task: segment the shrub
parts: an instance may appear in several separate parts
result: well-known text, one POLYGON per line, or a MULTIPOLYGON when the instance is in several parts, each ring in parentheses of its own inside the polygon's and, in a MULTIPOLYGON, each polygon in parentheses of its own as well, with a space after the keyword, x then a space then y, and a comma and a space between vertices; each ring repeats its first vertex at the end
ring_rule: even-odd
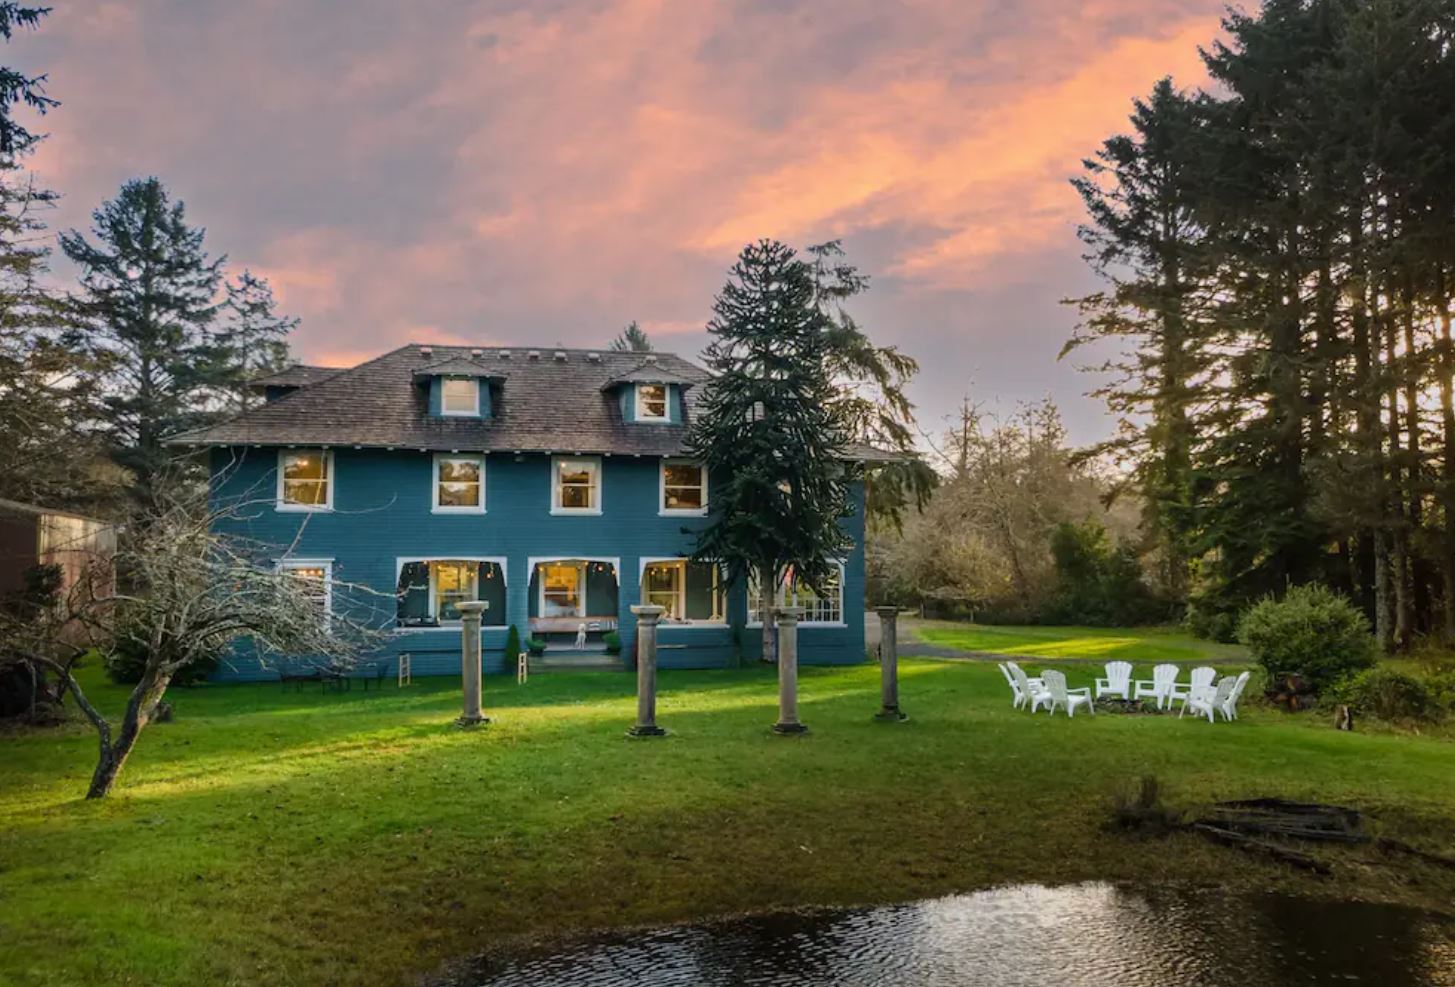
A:
POLYGON ((1194 600, 1188 604, 1184 620, 1184 624, 1189 632, 1199 638, 1226 643, 1237 641, 1238 617, 1235 611, 1220 607, 1208 600, 1194 600))
POLYGON ((607 631, 603 636, 603 641, 607 653, 612 654, 619 654, 621 650, 621 639, 619 633, 615 631, 607 631))
POLYGON ((527 638, 525 642, 526 648, 530 655, 538 656, 543 654, 546 648, 546 640, 532 636, 527 638))
MULTIPOLYGON (((147 653, 144 647, 133 638, 123 635, 117 638, 104 654, 104 663, 107 676, 115 683, 131 685, 140 682, 147 658, 147 653)), ((206 680, 217 670, 221 660, 216 656, 210 656, 183 667, 173 676, 170 684, 174 686, 190 686, 206 680)))
POLYGON ((1238 639, 1271 677, 1284 673, 1298 673, 1314 692, 1321 692, 1347 676, 1373 665, 1377 653, 1367 619, 1348 599, 1322 585, 1312 584, 1291 588, 1282 600, 1267 596, 1248 610, 1238 624, 1238 639))
POLYGON ((1424 682, 1433 700, 1441 706, 1446 712, 1455 713, 1455 668, 1446 668, 1432 672, 1425 677, 1424 682))
POLYGON ((508 627, 504 653, 506 670, 511 672, 514 668, 514 663, 521 650, 521 642, 518 630, 516 625, 512 624, 508 627))
POLYGON ((1358 712, 1388 721, 1438 719, 1443 713, 1442 707, 1424 680, 1398 670, 1386 667, 1375 667, 1357 673, 1342 681, 1332 691, 1335 701, 1349 705, 1358 712))

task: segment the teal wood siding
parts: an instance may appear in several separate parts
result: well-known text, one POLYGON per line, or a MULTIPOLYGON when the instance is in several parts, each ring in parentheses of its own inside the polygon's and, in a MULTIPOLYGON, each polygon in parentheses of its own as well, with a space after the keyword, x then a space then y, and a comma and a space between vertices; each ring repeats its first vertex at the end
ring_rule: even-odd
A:
MULTIPOLYGON (((485 458, 486 514, 432 514, 432 452, 340 449, 334 451, 334 511, 314 513, 277 512, 272 507, 278 455, 274 448, 214 449, 211 459, 214 501, 249 503, 238 519, 226 523, 225 530, 280 548, 296 542, 291 557, 332 560, 334 581, 362 584, 385 595, 357 605, 355 612, 393 629, 400 558, 483 558, 504 560, 506 624, 481 632, 486 672, 497 673, 514 666, 503 653, 508 624, 516 625, 523 639, 529 634, 531 558, 615 559, 620 583, 616 608, 625 654, 632 654, 636 627, 629 608, 640 602, 641 559, 689 556, 701 518, 659 516, 659 459, 648 457, 602 456, 602 514, 598 516, 551 515, 551 457, 541 454, 488 453, 485 458)), ((729 627, 663 626, 659 661, 664 668, 716 668, 759 656, 761 630, 746 627, 746 590, 737 584, 728 588, 729 627)), ((802 627, 800 659, 806 664, 841 664, 864 660, 863 619, 864 582, 862 488, 855 487, 852 515, 843 522, 856 547, 845 563, 844 627, 802 627)), ((459 628, 393 630, 378 657, 391 660, 401 652, 411 653, 416 675, 459 674, 459 628)), ((219 672, 219 679, 274 679, 280 664, 307 662, 298 656, 263 663, 243 648, 219 672)), ((335 611, 349 606, 341 589, 335 592, 335 611)))

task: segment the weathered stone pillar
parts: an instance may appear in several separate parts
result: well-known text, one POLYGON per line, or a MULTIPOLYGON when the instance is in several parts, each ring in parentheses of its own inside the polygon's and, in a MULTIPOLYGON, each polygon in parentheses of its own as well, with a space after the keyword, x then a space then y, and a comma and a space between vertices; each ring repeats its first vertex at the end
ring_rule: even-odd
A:
POLYGON ((663 607, 654 605, 634 605, 629 608, 637 621, 637 722, 628 732, 628 736, 639 737, 663 736, 666 731, 656 725, 657 641, 658 621, 665 611, 663 607))
POLYGON ((776 609, 778 637, 779 718, 772 730, 779 734, 799 734, 807 732, 807 727, 798 720, 797 697, 798 621, 804 610, 799 607, 784 607, 776 609))
POLYGON ((875 607, 881 626, 880 658, 881 666, 881 707, 875 718, 887 722, 902 722, 908 717, 899 708, 897 669, 897 624, 898 608, 890 606, 875 607))
POLYGON ((455 605, 462 617, 462 638, 461 649, 463 700, 463 712, 456 722, 459 726, 466 727, 489 722, 482 709, 481 614, 489 604, 482 601, 465 601, 455 605))

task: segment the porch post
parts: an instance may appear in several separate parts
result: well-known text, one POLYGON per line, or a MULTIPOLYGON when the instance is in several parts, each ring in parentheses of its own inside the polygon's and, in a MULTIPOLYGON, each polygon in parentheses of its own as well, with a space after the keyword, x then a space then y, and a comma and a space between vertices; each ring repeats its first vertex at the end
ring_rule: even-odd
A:
POLYGON ((665 611, 663 607, 655 605, 632 605, 629 610, 636 617, 637 631, 637 722, 628 732, 628 736, 637 737, 662 736, 666 731, 656 725, 657 651, 657 633, 659 619, 665 611))
POLYGON ((798 607, 776 608, 778 640, 779 718, 772 731, 785 735, 801 734, 807 732, 807 727, 799 721, 797 705, 797 643, 798 621, 805 609, 798 607))
POLYGON ((464 601, 455 605, 462 617, 462 638, 461 649, 463 700, 463 712, 456 722, 462 728, 490 722, 482 712, 481 615, 489 603, 482 601, 464 601))
POLYGON ((881 664, 881 708, 874 718, 884 722, 901 722, 909 718, 899 708, 897 669, 897 624, 898 608, 891 606, 875 607, 881 626, 880 660, 881 664))

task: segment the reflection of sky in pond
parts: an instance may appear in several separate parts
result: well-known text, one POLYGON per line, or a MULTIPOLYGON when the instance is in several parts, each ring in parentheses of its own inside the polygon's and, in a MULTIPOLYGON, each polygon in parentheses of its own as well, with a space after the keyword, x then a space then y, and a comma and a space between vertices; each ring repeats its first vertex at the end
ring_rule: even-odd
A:
POLYGON ((1231 896, 1205 890, 1128 890, 1102 883, 1060 888, 1018 887, 888 907, 765 917, 601 938, 560 952, 486 964, 470 982, 485 987, 716 985, 739 987, 910 987, 1119 984, 1140 987, 1183 985, 1249 987, 1341 983, 1455 987, 1455 949, 1447 926, 1427 914, 1394 906, 1320 902, 1282 896, 1231 896))

